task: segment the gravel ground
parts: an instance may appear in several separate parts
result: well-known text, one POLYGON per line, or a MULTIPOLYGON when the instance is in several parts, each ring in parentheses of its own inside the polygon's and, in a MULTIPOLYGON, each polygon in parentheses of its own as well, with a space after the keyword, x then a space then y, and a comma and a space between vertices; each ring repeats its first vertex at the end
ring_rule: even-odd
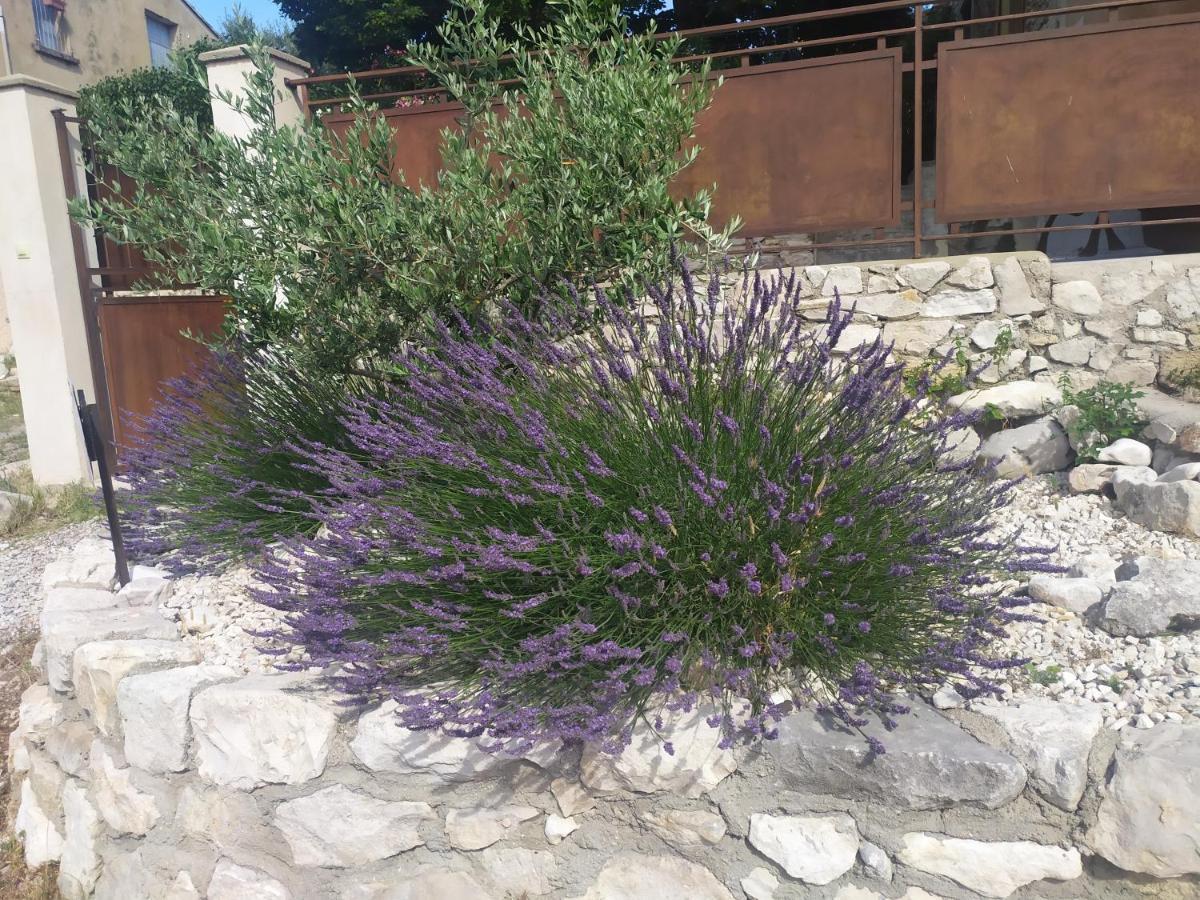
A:
POLYGON ((67 526, 61 529, 9 540, 0 540, 0 636, 35 625, 41 602, 40 589, 43 570, 60 552, 73 546, 85 537, 102 537, 107 535, 106 527, 99 521, 90 521, 67 526))

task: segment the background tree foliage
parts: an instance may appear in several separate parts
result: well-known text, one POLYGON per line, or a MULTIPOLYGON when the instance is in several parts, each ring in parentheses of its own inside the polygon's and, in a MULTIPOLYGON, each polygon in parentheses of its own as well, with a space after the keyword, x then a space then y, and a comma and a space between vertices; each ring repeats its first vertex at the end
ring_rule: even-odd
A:
POLYGON ((628 27, 615 10, 599 17, 586 0, 567 0, 562 15, 542 31, 523 29, 510 41, 482 0, 465 0, 439 29, 438 44, 411 47, 411 60, 428 67, 439 84, 466 106, 460 129, 443 132, 443 169, 437 183, 411 190, 389 176, 397 170, 390 126, 359 102, 355 126, 336 142, 317 119, 292 128, 274 128, 271 67, 260 52, 247 99, 236 101, 255 124, 248 137, 236 140, 212 131, 168 102, 137 112, 130 101, 108 107, 89 122, 100 157, 136 183, 136 195, 77 206, 76 213, 117 240, 136 245, 161 268, 159 284, 192 284, 233 298, 231 329, 254 346, 286 347, 304 365, 332 373, 378 371, 414 328, 455 312, 476 320, 504 296, 532 312, 547 285, 553 290, 564 281, 618 281, 662 274, 674 243, 722 248, 727 237, 707 228, 708 193, 677 201, 669 192, 670 182, 698 151, 680 152, 714 87, 702 79, 680 84, 675 40, 621 39, 628 27), (500 91, 498 58, 512 54, 504 73, 518 72, 519 88, 500 91))
MULTIPOLYGON (((453 7, 449 0, 277 0, 282 12, 296 23, 294 35, 299 54, 311 63, 325 69, 358 69, 381 65, 400 65, 402 49, 410 41, 429 42, 438 40, 437 30, 453 7)), ((500 23, 504 34, 511 37, 519 26, 541 28, 554 20, 568 5, 559 0, 487 0, 487 14, 500 23)), ((665 10, 663 0, 632 0, 621 5, 631 29, 643 32, 653 16, 661 17, 665 10)), ((604 15, 610 5, 609 0, 587 0, 593 11, 604 15)))

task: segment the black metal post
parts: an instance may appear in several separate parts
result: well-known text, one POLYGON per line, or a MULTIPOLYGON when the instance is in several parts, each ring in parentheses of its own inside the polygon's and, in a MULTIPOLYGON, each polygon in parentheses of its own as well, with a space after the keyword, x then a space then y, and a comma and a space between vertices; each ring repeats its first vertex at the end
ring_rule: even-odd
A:
POLYGON ((127 557, 124 546, 123 535, 116 504, 112 479, 104 449, 104 443, 96 423, 96 404, 86 404, 84 391, 78 390, 76 401, 89 458, 96 463, 99 471, 103 498, 114 551, 118 581, 123 586, 129 583, 130 577, 127 557))

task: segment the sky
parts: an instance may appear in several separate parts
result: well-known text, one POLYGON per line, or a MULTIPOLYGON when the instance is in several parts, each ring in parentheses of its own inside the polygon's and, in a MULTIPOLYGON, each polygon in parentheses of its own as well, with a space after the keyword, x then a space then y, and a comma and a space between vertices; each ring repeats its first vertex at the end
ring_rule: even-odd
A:
MULTIPOLYGON (((272 0, 241 0, 239 5, 249 12, 254 19, 261 24, 271 24, 283 18, 279 8, 272 0)), ((189 0, 194 7, 214 28, 218 27, 224 18, 226 11, 235 5, 235 0, 189 0)))

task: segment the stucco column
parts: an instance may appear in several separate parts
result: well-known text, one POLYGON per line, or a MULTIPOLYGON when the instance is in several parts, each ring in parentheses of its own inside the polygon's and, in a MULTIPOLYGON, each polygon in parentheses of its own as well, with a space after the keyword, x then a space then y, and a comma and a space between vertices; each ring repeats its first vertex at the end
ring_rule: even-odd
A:
MULTIPOLYGON (((223 91, 235 97, 245 94, 247 76, 254 72, 254 63, 248 54, 246 45, 239 45, 202 53, 198 59, 206 66, 215 129, 234 138, 244 138, 251 132, 251 124, 249 118, 219 98, 218 92, 223 91)), ((285 84, 286 79, 308 76, 310 69, 308 62, 279 50, 266 49, 276 70, 273 79, 276 91, 275 105, 275 123, 278 128, 298 124, 304 119, 304 109, 294 91, 285 84)))
MULTIPOLYGON (((95 400, 57 134, 52 111, 60 108, 74 115, 76 94, 38 79, 18 75, 0 78, 0 121, 5 129, 0 144, 0 278, 10 320, 33 476, 40 484, 63 484, 93 477, 75 407, 74 389, 84 389, 88 400, 95 400)), ((71 164, 80 167, 78 136, 73 134, 70 142, 71 164)))

